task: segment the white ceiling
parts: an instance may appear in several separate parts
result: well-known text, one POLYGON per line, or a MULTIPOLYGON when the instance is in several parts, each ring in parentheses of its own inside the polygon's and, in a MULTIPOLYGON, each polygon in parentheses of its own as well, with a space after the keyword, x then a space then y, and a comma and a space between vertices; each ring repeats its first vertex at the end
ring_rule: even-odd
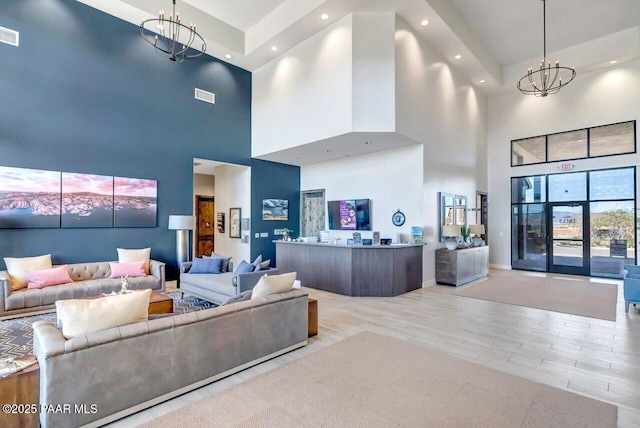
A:
MULTIPOLYGON (((176 8, 184 22, 194 22, 207 44, 207 54, 250 71, 255 70, 330 25, 353 12, 393 12, 403 19, 472 83, 481 92, 487 95, 516 90, 516 83, 529 68, 539 65, 542 54, 542 2, 538 0, 177 0, 176 8), (423 28, 419 22, 427 18, 431 24, 423 28), (319 18, 324 12, 330 16, 326 21, 319 18), (457 61, 452 58, 459 53, 463 58, 457 61), (272 45, 278 47, 277 53, 271 50, 272 45)), ((579 80, 581 72, 612 66, 610 60, 619 60, 615 67, 640 58, 640 0, 547 0, 547 48, 549 61, 560 60, 562 65, 576 68, 579 80)), ((262 156, 260 158, 300 165, 387 149, 412 143, 389 135, 352 134, 262 156), (365 140, 376 144, 364 145, 365 140)), ((171 0, 77 0, 139 26, 142 20, 155 17, 160 10, 171 11, 171 0)), ((213 165, 203 165, 203 172, 213 165)))
MULTIPOLYGON (((361 11, 393 12, 399 15, 456 67, 481 91, 488 95, 507 90, 515 90, 515 83, 528 67, 538 64, 542 55, 542 2, 538 0, 177 0, 177 9, 184 22, 195 22, 207 43, 207 54, 251 71, 255 70, 349 13, 361 11), (420 26, 420 21, 426 18, 431 22, 427 27, 420 26), (328 20, 319 19, 322 12, 330 15, 328 20), (464 57, 459 62, 452 59, 457 53, 464 57), (277 53, 271 50, 272 45, 278 47, 277 53)), ((561 61, 562 65, 575 66, 578 72, 606 66, 612 58, 622 62, 640 58, 640 0, 547 0, 547 40, 549 59, 561 61)), ((171 11, 171 0, 77 0, 137 25, 144 19, 155 17, 160 10, 171 11)))

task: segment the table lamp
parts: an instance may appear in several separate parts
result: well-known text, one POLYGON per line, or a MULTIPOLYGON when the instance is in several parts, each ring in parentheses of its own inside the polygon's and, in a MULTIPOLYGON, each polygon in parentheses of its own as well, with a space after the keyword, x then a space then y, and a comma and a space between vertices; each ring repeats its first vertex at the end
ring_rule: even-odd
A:
POLYGON ((482 245, 483 240, 481 236, 485 233, 485 228, 483 224, 477 224, 475 225, 470 225, 470 233, 475 235, 474 236, 472 242, 473 240, 473 247, 477 247, 482 245))
POLYGON ((461 229, 460 231, 460 226, 452 225, 443 225, 442 231, 442 235, 447 238, 445 241, 445 245, 448 250, 454 250, 457 248, 458 244, 457 240, 460 235, 461 229))

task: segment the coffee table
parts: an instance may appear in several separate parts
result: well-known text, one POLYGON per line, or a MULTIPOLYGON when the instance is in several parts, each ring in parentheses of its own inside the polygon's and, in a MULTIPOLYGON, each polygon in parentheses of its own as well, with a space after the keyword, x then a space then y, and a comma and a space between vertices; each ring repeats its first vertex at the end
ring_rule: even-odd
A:
MULTIPOLYGON (((9 406, 0 413, 0 426, 5 427, 39 427, 39 414, 38 410, 39 396, 39 367, 37 363, 18 372, 11 374, 4 378, 0 378, 0 404, 9 406)), ((21 360, 35 361, 35 356, 27 356, 21 360)))

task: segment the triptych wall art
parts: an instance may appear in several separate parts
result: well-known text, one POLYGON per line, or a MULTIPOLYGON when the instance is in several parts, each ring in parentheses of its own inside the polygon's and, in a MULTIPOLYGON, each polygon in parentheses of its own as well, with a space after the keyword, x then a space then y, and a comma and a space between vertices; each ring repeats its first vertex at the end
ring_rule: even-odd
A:
POLYGON ((19 168, 0 166, 0 228, 6 229, 25 228, 98 228, 125 227, 157 227, 157 180, 152 180, 19 168))

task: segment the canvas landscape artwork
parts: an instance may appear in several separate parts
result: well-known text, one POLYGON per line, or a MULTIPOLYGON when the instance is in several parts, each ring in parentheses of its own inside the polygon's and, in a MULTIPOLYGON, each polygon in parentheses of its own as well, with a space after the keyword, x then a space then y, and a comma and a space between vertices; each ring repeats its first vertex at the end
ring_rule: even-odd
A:
POLYGON ((108 176, 73 173, 62 173, 62 228, 91 227, 113 227, 113 177, 108 176))
POLYGON ((157 227, 157 181, 153 180, 75 173, 29 169, 0 166, 0 228, 8 229, 19 228, 93 228, 116 227, 157 227))
POLYGON ((152 180, 116 177, 114 179, 114 223, 115 227, 155 227, 157 224, 157 181, 152 180))
POLYGON ((288 200, 276 199, 263 199, 263 220, 288 220, 288 200))
POLYGON ((55 228, 60 227, 61 211, 61 173, 59 172, 31 169, 7 167, 0 166, 0 228, 55 228))

